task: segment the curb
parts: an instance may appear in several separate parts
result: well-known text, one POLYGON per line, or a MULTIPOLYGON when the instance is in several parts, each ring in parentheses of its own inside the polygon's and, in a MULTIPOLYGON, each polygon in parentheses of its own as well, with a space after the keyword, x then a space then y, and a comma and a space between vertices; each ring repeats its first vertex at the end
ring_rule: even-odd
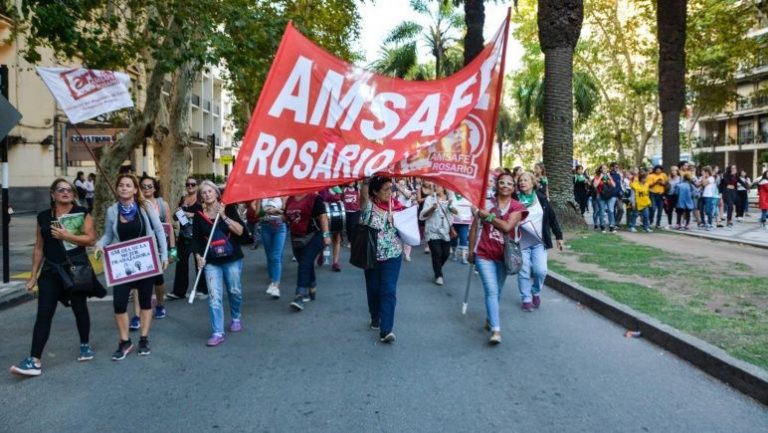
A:
POLYGON ((562 276, 550 271, 546 279, 546 285, 566 296, 577 301, 598 313, 632 331, 640 331, 644 338, 694 365, 703 371, 762 403, 768 406, 768 372, 758 367, 733 357, 721 349, 662 323, 656 319, 635 310, 593 290, 584 287, 562 276))
POLYGON ((26 290, 24 286, 26 282, 22 281, 13 281, 6 284, 0 284, 0 311, 7 309, 27 301, 34 299, 34 295, 26 290))
POLYGON ((667 233, 680 236, 697 238, 737 245, 744 245, 762 249, 768 249, 768 244, 764 243, 757 242, 745 240, 723 238, 719 237, 706 235, 707 234, 682 233, 672 230, 666 230, 659 233, 667 233))

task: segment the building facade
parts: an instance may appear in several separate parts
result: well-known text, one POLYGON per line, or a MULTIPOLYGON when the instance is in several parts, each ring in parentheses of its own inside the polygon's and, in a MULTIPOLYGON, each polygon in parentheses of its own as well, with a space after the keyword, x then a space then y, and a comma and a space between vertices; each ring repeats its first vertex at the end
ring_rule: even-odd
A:
MULTIPOLYGON (((46 208, 49 202, 48 188, 57 177, 73 180, 78 172, 97 173, 96 164, 84 145, 86 141, 93 150, 113 144, 128 127, 117 122, 108 121, 109 115, 78 124, 79 134, 72 126, 34 70, 35 66, 81 66, 75 60, 67 65, 57 65, 51 52, 42 52, 42 61, 37 65, 32 65, 24 60, 21 53, 26 47, 24 35, 11 42, 7 42, 14 24, 8 6, 0 2, 0 65, 7 65, 9 72, 9 101, 23 116, 22 121, 9 133, 9 203, 16 212, 37 211, 46 208)), ((190 114, 190 132, 193 158, 190 173, 226 175, 231 168, 239 145, 234 140, 234 125, 228 118, 232 108, 232 99, 226 89, 223 71, 214 66, 199 74, 194 84, 190 114), (216 143, 215 152, 211 154, 211 142, 216 143)), ((124 163, 124 167, 136 173, 162 177, 152 140, 147 140, 144 146, 139 146, 124 163)), ((140 91, 146 78, 142 67, 125 70, 131 76, 134 105, 141 108, 144 104, 144 93, 140 91)), ((168 80, 165 89, 166 93, 171 84, 168 80)), ((20 6, 21 0, 15 0, 16 7, 20 6)))
POLYGON ((768 0, 757 1, 759 14, 757 27, 749 32, 748 36, 761 41, 762 47, 755 65, 751 65, 738 73, 736 89, 737 98, 721 113, 700 117, 698 125, 698 138, 694 144, 694 154, 706 156, 703 160, 721 167, 732 164, 746 170, 749 175, 755 178, 768 168, 768 129, 768 0))

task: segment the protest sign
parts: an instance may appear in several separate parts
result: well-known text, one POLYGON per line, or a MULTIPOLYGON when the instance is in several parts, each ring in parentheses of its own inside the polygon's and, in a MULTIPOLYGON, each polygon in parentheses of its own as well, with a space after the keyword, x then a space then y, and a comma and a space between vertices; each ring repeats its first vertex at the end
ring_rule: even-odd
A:
POLYGON ((105 278, 108 286, 113 286, 143 279, 161 274, 162 270, 155 238, 153 235, 142 237, 104 247, 105 278))

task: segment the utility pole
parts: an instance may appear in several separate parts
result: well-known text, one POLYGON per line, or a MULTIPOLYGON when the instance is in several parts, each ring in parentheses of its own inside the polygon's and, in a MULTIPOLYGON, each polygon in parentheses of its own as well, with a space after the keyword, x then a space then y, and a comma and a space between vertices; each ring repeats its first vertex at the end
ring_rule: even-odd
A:
MULTIPOLYGON (((10 254, 9 241, 9 224, 10 220, 9 207, 9 177, 8 154, 9 140, 7 134, 2 140, 2 144, 0 147, 0 160, 2 163, 2 237, 3 243, 2 247, 3 253, 3 283, 8 283, 10 280, 10 263, 9 258, 10 254)), ((8 99, 9 95, 9 71, 7 65, 0 65, 0 93, 4 98, 8 99)))

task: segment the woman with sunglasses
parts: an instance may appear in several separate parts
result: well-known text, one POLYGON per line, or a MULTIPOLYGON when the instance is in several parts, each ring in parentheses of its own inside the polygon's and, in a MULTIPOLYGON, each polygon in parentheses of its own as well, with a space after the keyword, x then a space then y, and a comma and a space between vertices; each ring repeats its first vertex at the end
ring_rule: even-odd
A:
MULTIPOLYGON (((189 286, 189 258, 193 253, 192 248, 193 238, 192 234, 194 215, 203 209, 198 198, 198 182, 194 177, 188 177, 185 183, 186 195, 179 200, 178 206, 174 214, 173 219, 179 222, 179 234, 177 244, 177 251, 178 259, 176 266, 173 289, 172 293, 166 295, 171 299, 181 299, 185 297, 189 286), (183 221, 179 220, 180 215, 183 221)), ((205 279, 201 278, 196 291, 199 299, 205 299, 208 294, 208 288, 205 279)), ((195 261, 195 273, 198 273, 198 267, 195 261)))
POLYGON ((79 205, 75 200, 76 188, 67 180, 60 178, 54 181, 50 188, 51 208, 41 212, 37 216, 36 240, 33 251, 31 278, 26 282, 26 290, 31 291, 38 285, 38 304, 30 355, 18 364, 11 367, 10 372, 27 376, 37 376, 41 374, 41 361, 42 353, 50 333, 52 321, 58 302, 71 307, 74 314, 80 339, 80 347, 78 361, 87 361, 93 359, 93 352, 89 344, 90 320, 85 294, 68 294, 61 273, 67 262, 67 257, 85 256, 85 247, 93 245, 96 238, 93 221, 87 209, 79 205), (71 232, 64 228, 59 221, 60 216, 81 213, 84 217, 81 231, 71 232))
POLYGON ((496 179, 496 189, 495 197, 486 203, 486 209, 477 209, 475 218, 470 229, 469 247, 470 245, 469 262, 474 264, 480 276, 484 289, 487 318, 484 329, 491 332, 489 343, 493 345, 501 343, 501 329, 499 309, 501 295, 507 275, 504 260, 504 236, 509 236, 519 222, 527 217, 528 212, 522 204, 512 198, 514 187, 513 175, 503 171, 496 179))
POLYGON ((202 209, 194 220, 193 227, 193 249, 198 267, 203 268, 209 291, 208 303, 212 334, 205 344, 210 347, 218 346, 225 340, 223 295, 226 288, 229 301, 231 321, 229 329, 232 333, 241 331, 242 286, 241 281, 243 254, 238 237, 248 234, 235 206, 225 206, 221 201, 221 191, 213 182, 206 180, 201 183, 198 194, 202 209), (216 227, 212 226, 218 215, 219 219, 216 227), (206 244, 210 244, 206 253, 206 244))
MULTIPOLYGON (((162 224, 170 223, 172 217, 171 216, 170 206, 159 196, 159 185, 156 179, 146 175, 141 178, 140 182, 141 192, 147 204, 152 206, 156 213, 157 213, 162 224)), ((161 274, 155 277, 154 290, 156 301, 154 319, 162 319, 166 317, 166 309, 164 305, 165 291, 164 276, 161 274)), ((131 321, 129 326, 131 330, 138 330, 140 326, 138 297, 134 297, 134 310, 135 314, 131 321)), ((174 256, 175 252, 175 237, 172 229, 168 239, 169 251, 169 256, 174 256)))
MULTIPOLYGON (((112 244, 151 235, 155 237, 163 271, 168 267, 168 252, 166 236, 158 215, 153 207, 147 203, 139 192, 139 180, 133 174, 122 174, 117 177, 116 188, 118 201, 106 210, 104 234, 96 246, 97 257, 101 256, 103 248, 112 244)), ((134 348, 129 335, 129 321, 127 311, 128 298, 131 290, 136 289, 140 305, 140 334, 138 354, 143 357, 151 353, 148 338, 152 317, 152 293, 155 277, 150 277, 139 280, 113 286, 113 305, 120 341, 117 349, 111 359, 117 361, 123 360, 134 348)))

